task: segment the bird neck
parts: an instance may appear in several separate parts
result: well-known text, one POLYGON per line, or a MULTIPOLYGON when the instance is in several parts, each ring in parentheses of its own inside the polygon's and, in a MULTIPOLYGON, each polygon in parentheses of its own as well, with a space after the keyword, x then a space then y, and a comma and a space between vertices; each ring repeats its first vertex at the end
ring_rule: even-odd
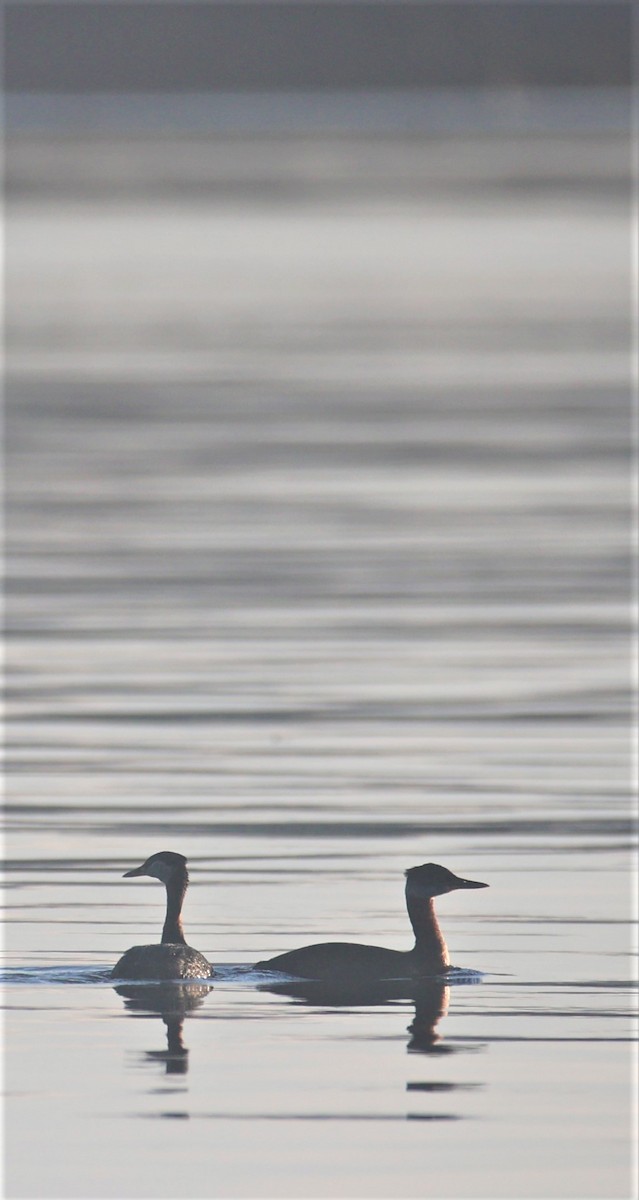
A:
POLYGON ((413 953, 416 958, 437 969, 448 967, 450 961, 447 947, 436 916, 433 898, 416 894, 407 887, 406 894, 406 901, 408 913, 415 936, 415 945, 413 953))
POLYGON ((162 943, 186 944, 182 923, 181 912, 185 894, 188 886, 188 874, 185 868, 184 871, 175 874, 166 885, 167 899, 167 905, 165 921, 162 933, 162 943))

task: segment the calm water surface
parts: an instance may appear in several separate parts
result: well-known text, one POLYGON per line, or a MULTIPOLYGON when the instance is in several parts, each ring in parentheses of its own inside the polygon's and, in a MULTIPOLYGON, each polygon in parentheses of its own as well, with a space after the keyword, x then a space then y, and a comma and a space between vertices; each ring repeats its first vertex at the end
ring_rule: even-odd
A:
POLYGON ((9 748, 6 976, 6 1193, 16 1197, 626 1197, 632 1195, 633 873, 629 761, 627 259, 623 140, 486 141, 358 138, 272 141, 270 159, 252 139, 177 142, 182 192, 169 142, 64 140, 54 161, 24 136, 10 146, 9 566, 9 748), (402 871, 432 860, 491 887, 441 898, 438 908, 458 975, 417 995, 279 993, 250 963, 313 940, 350 939, 409 948, 402 871), (106 974, 127 946, 159 938, 164 894, 154 881, 122 881, 121 873, 160 848, 188 855, 187 936, 219 969, 211 989, 117 994, 106 974))

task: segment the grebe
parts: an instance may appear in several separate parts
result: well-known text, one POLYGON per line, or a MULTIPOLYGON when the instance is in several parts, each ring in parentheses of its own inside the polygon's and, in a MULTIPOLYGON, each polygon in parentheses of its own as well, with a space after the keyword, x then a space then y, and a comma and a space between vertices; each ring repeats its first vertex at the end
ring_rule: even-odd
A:
POLYGON ((415 936, 415 945, 411 951, 400 951, 367 945, 340 942, 312 945, 256 963, 257 968, 283 972, 301 979, 352 982, 434 975, 448 970, 450 963, 447 947, 440 929, 434 909, 434 897, 459 889, 479 889, 489 885, 458 877, 440 865, 430 863, 407 869, 405 894, 408 913, 415 936))
POLYGON ((131 947, 118 961, 111 974, 112 978, 143 980, 170 980, 211 977, 213 968, 203 955, 186 944, 182 925, 181 910, 189 879, 186 867, 186 858, 180 854, 166 851, 153 854, 139 867, 125 873, 123 878, 146 876, 156 878, 165 884, 167 896, 167 907, 161 943, 131 947))

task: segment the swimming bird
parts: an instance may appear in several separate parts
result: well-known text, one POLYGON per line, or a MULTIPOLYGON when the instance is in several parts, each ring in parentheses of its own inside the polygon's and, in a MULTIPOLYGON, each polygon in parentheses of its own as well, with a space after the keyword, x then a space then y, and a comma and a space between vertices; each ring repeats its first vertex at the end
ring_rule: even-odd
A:
POLYGON ((450 965, 448 950, 437 920, 434 908, 434 898, 457 889, 479 889, 489 885, 459 877, 443 866, 431 863, 407 869, 405 893, 408 913, 415 936, 415 946, 407 952, 360 944, 336 942, 311 945, 257 963, 256 968, 282 972, 302 979, 357 983, 378 979, 417 978, 446 972, 450 965))
POLYGON ((140 866, 125 873, 123 878, 146 876, 156 878, 165 884, 167 897, 166 915, 160 944, 135 946, 126 951, 113 969, 111 976, 118 979, 153 980, 171 980, 210 977, 213 973, 213 967, 202 954, 186 944, 182 924, 181 911, 189 880, 186 864, 187 860, 183 855, 168 851, 154 853, 140 866))

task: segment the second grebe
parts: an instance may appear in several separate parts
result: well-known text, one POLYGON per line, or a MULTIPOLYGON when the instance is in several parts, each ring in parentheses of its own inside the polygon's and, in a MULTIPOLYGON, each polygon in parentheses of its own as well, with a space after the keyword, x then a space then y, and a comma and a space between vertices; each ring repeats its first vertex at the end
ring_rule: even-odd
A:
POLYGON ((125 873, 124 878, 148 876, 158 879, 166 885, 167 905, 161 943, 131 947, 118 961, 111 974, 112 978, 142 980, 172 980, 192 978, 209 978, 213 973, 213 967, 202 954, 186 944, 182 925, 181 910, 189 879, 184 855, 166 851, 153 854, 139 867, 125 873))
POLYGON ((460 878, 444 867, 431 863, 407 869, 405 893, 408 913, 415 936, 415 946, 407 952, 360 944, 335 942, 311 945, 256 963, 257 968, 282 972, 301 979, 362 982, 366 980, 420 977, 446 972, 450 964, 448 950, 438 923, 433 902, 435 897, 459 889, 486 888, 487 884, 460 878))

